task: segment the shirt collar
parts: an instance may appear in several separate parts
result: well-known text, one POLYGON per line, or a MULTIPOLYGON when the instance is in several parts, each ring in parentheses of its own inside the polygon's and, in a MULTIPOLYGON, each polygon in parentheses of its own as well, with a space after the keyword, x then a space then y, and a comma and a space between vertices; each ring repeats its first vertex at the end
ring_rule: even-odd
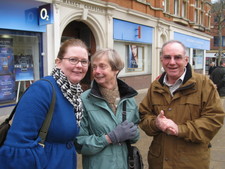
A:
POLYGON ((178 81, 184 82, 183 81, 187 70, 185 66, 184 71, 184 73, 178 78, 174 84, 172 84, 168 83, 167 78, 167 72, 166 75, 164 76, 163 83, 164 84, 168 86, 171 86, 178 83, 178 81))

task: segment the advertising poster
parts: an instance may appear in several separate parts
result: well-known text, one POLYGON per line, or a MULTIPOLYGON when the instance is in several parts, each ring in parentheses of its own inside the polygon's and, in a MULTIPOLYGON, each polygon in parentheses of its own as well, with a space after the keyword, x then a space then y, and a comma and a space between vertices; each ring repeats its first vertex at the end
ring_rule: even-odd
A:
POLYGON ((133 45, 128 45, 128 62, 127 62, 128 64, 127 65, 128 71, 142 71, 143 69, 143 57, 142 48, 132 44, 133 45))
POLYGON ((12 46, 12 39, 8 38, 0 38, 0 76, 2 75, 9 74, 13 74, 14 72, 14 65, 13 67, 14 62, 13 62, 14 60, 12 46))
POLYGON ((33 63, 33 59, 32 55, 25 55, 21 54, 19 55, 15 55, 14 57, 15 61, 14 65, 15 71, 16 81, 25 81, 34 80, 34 72, 33 63))
POLYGON ((14 62, 13 47, 12 49, 13 43, 13 39, 11 38, 0 38, 0 103, 11 101, 15 100, 16 96, 15 87, 15 83, 14 66, 14 62))
POLYGON ((15 84, 15 79, 14 75, 1 75, 0 78, 0 103, 11 101, 15 100, 16 99, 15 84))

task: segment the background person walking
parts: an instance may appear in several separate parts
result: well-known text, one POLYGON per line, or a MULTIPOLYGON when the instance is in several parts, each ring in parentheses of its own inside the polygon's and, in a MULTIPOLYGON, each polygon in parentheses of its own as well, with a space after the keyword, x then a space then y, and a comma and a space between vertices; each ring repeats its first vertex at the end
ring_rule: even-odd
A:
POLYGON ((225 103, 225 61, 221 60, 220 62, 220 66, 219 66, 213 71, 211 75, 211 79, 217 87, 217 90, 221 98, 221 100, 224 107, 225 105, 224 101, 225 103))

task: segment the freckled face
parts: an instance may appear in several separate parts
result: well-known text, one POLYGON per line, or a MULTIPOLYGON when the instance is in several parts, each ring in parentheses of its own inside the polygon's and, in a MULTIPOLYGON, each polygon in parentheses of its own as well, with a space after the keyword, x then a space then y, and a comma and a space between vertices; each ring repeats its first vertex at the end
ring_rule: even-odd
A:
MULTIPOLYGON (((60 68, 65 75, 71 83, 75 84, 80 82, 84 77, 88 69, 88 66, 84 67, 85 66, 82 66, 81 62, 78 62, 76 65, 72 64, 71 63, 68 59, 61 59, 57 58, 56 61, 57 67, 60 68)), ((65 52, 64 58, 77 58, 80 60, 88 60, 88 55, 87 50, 81 47, 77 46, 69 46, 67 49, 66 54, 65 52)))

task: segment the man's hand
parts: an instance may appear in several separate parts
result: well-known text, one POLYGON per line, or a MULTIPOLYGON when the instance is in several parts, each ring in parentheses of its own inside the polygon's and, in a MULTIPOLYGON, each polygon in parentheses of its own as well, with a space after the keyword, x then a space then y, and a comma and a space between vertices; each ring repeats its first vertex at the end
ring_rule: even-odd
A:
POLYGON ((172 120, 165 117, 164 112, 162 109, 160 113, 157 117, 156 120, 156 126, 162 131, 168 134, 169 135, 176 135, 177 137, 178 133, 178 128, 177 124, 172 121, 172 120))

